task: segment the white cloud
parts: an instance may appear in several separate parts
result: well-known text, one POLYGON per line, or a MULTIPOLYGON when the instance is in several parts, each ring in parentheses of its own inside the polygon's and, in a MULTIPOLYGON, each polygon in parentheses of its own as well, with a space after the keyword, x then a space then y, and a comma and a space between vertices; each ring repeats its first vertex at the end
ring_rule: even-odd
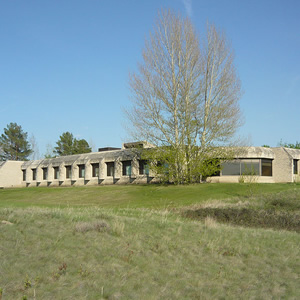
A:
POLYGON ((182 0, 183 3, 187 14, 189 16, 187 17, 192 17, 192 0, 182 0))

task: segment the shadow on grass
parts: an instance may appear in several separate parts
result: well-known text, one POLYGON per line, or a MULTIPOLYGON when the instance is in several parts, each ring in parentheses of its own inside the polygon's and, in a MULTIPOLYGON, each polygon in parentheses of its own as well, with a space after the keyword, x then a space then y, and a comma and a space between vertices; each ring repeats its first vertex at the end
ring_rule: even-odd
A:
POLYGON ((219 222, 247 227, 264 228, 270 228, 278 230, 284 230, 295 231, 300 233, 300 216, 298 213, 287 211, 280 211, 271 208, 269 209, 240 208, 234 208, 230 207, 226 208, 222 207, 223 208, 202 208, 194 210, 187 210, 183 212, 184 216, 189 218, 203 220, 208 217, 213 218, 219 222))

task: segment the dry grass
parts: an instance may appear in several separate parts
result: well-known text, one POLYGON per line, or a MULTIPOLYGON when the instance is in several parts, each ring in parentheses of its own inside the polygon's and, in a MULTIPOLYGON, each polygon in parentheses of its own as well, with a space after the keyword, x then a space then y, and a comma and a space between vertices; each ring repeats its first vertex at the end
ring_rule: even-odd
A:
POLYGON ((23 294, 31 299, 47 299, 237 299, 278 299, 282 298, 295 299, 299 296, 300 288, 298 283, 300 266, 299 257, 299 234, 291 232, 233 227, 217 223, 213 218, 206 218, 204 223, 184 219, 177 214, 167 210, 157 211, 145 209, 121 209, 117 210, 96 208, 66 209, 37 208, 15 209, 0 209, 0 220, 7 220, 14 225, 0 224, 0 286, 3 290, 3 299, 22 299, 23 294))

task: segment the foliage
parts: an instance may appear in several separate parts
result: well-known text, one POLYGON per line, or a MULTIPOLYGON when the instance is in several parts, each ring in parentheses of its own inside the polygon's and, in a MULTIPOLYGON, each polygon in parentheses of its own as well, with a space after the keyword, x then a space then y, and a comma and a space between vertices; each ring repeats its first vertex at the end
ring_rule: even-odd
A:
POLYGON ((54 149, 54 153, 60 156, 78 154, 91 152, 91 148, 87 142, 86 140, 82 139, 78 140, 74 138, 72 133, 68 132, 64 132, 60 137, 60 139, 56 142, 57 146, 54 149))
POLYGON ((5 129, 4 127, 4 133, 0 137, 0 147, 2 151, 0 154, 0 160, 16 160, 18 161, 27 160, 28 156, 32 153, 31 147, 27 139, 27 133, 23 131, 21 126, 16 123, 9 123, 5 129))
POLYGON ((291 148, 296 149, 300 149, 300 142, 296 141, 294 145, 293 143, 288 143, 284 142, 281 140, 279 144, 281 147, 291 148))
POLYGON ((210 152, 214 151, 215 157, 226 158, 226 154, 220 152, 226 148, 220 147, 217 152, 217 146, 229 144, 240 124, 240 114, 238 102, 240 97, 240 82, 235 70, 233 62, 233 53, 224 35, 216 29, 214 25, 208 24, 206 39, 200 41, 193 26, 188 18, 184 19, 170 11, 161 11, 154 31, 146 42, 143 54, 143 62, 139 67, 138 72, 130 77, 130 84, 132 92, 132 109, 126 112, 132 124, 132 134, 134 138, 145 140, 159 147, 151 152, 154 156, 151 161, 151 166, 155 166, 158 161, 169 168, 168 172, 171 181, 177 184, 182 183, 198 182, 200 175, 206 177, 208 173, 214 173, 218 169, 212 170, 212 165, 206 165, 207 161, 212 159, 210 152), (209 172, 205 167, 210 166, 209 172))

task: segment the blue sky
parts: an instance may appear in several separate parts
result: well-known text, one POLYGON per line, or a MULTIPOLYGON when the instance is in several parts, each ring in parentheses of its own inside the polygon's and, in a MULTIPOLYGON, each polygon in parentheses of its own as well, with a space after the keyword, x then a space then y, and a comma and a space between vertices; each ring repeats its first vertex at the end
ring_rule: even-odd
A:
POLYGON ((238 133, 256 147, 265 144, 276 146, 281 139, 287 142, 300 142, 300 0, 294 0, 163 0, 26 0, 16 0, 8 1, 0 0, 0 134, 9 122, 16 122, 30 135, 34 135, 41 155, 45 153, 47 144, 54 146, 60 135, 66 131, 70 131, 78 138, 84 138, 95 147, 117 146, 129 139, 123 125, 127 123, 121 108, 128 106, 130 93, 128 82, 129 72, 134 72, 141 57, 144 42, 153 26, 158 12, 161 8, 171 8, 185 16, 189 16, 200 34, 204 31, 207 21, 213 22, 218 27, 224 30, 234 49, 236 67, 241 80, 244 93, 240 103, 244 116, 244 124, 238 133))

